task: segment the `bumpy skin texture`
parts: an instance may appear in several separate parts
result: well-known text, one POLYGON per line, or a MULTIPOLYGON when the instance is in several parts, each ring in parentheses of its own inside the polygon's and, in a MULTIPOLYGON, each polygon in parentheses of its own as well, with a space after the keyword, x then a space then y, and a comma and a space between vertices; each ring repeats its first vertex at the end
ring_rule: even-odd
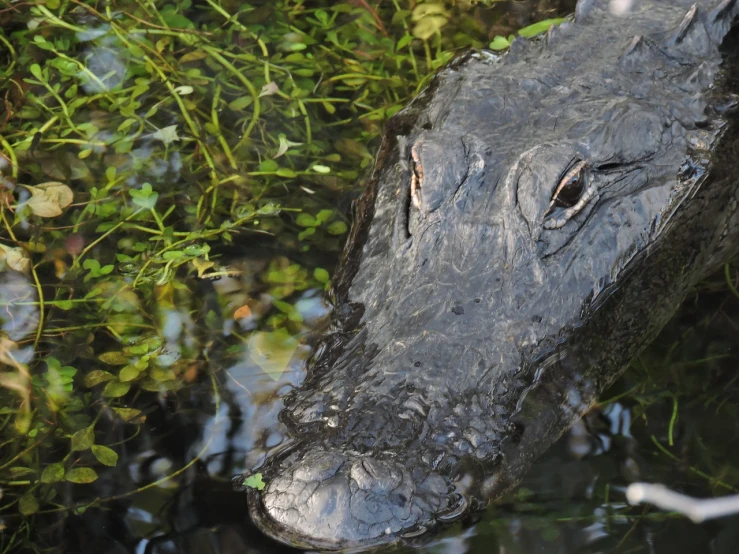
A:
POLYGON ((454 521, 515 485, 533 461, 581 415, 659 331, 692 286, 709 268, 730 256, 736 244, 735 128, 730 124, 733 55, 719 50, 739 10, 736 2, 665 0, 638 0, 627 18, 611 15, 606 0, 580 2, 575 20, 552 30, 544 40, 514 42, 508 55, 468 54, 440 73, 431 87, 391 121, 334 285, 336 330, 319 349, 304 384, 287 398, 282 416, 292 438, 262 469, 268 484, 263 492, 249 492, 250 512, 267 534, 293 545, 321 549, 362 548, 418 536, 446 521, 454 521))

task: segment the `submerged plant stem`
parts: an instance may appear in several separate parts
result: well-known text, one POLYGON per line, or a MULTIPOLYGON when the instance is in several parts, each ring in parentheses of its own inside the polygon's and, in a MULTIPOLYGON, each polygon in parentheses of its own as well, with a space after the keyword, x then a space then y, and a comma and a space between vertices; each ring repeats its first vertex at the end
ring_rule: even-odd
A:
MULTIPOLYGON (((722 487, 728 490, 736 492, 736 488, 718 479, 714 478, 702 471, 691 465, 687 467, 691 472, 705 479, 710 482, 722 487)), ((683 461, 672 453, 660 443, 658 439, 653 435, 650 436, 651 440, 660 451, 675 461, 683 463, 683 461)))

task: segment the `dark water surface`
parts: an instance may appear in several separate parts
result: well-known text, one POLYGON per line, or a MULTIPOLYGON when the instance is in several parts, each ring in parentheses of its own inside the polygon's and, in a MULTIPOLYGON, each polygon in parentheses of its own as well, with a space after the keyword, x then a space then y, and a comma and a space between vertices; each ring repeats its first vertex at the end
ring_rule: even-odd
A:
MULTIPOLYGON (((94 465, 99 477, 89 484, 58 483, 42 501, 40 510, 23 519, 17 502, 0 502, 1 553, 16 551, 100 553, 151 553, 226 554, 288 551, 255 531, 248 520, 244 493, 233 491, 231 476, 257 471, 267 452, 282 441, 277 417, 283 396, 302 380, 315 338, 327 327, 329 308, 324 296, 322 269, 336 266, 352 201, 362 185, 344 186, 352 175, 267 195, 283 206, 329 210, 333 229, 311 242, 295 212, 284 212, 269 234, 238 234, 232 245, 211 246, 225 269, 213 280, 184 279, 172 288, 160 287, 156 303, 144 305, 140 326, 152 329, 157 340, 131 356, 157 351, 158 371, 173 371, 173 375, 150 380, 175 385, 149 386, 123 396, 128 407, 141 411, 138 424, 119 426, 105 402, 94 402, 78 416, 95 422, 96 444, 108 444, 120 456, 114 467, 94 465)), ((737 279, 732 267, 701 285, 653 345, 608 393, 600 404, 537 463, 519 487, 475 519, 451 527, 415 550, 438 553, 561 553, 632 552, 689 554, 739 552, 739 516, 695 526, 682 517, 624 503, 623 488, 633 480, 661 482, 695 496, 711 496, 739 490, 739 351, 739 300, 726 283, 737 279)), ((74 310, 50 311, 47 324, 60 331, 35 350, 30 346, 39 314, 18 298, 34 298, 34 283, 11 272, 0 273, 0 304, 8 307, 0 336, 21 345, 15 359, 33 368, 34 357, 53 357, 89 373, 103 366, 99 354, 142 345, 115 327, 103 337, 64 331, 81 326, 74 310)), ((442 29, 444 44, 482 45, 536 21, 571 13, 574 1, 477 2, 460 0, 447 5, 447 23, 442 29)), ((102 181, 105 166, 90 162, 83 175, 56 150, 40 148, 32 162, 59 179, 102 181)), ((142 163, 137 183, 178 173, 176 147, 156 167, 142 163)), ((372 139, 365 153, 348 143, 333 144, 361 176, 371 158, 372 139)), ((38 472, 63 457, 57 443, 45 445, 35 461, 38 472)), ((0 447, 10 452, 15 412, 2 411, 0 447)), ((348 115, 344 124, 376 129, 383 119, 368 120, 348 115)), ((269 2, 253 2, 265 28, 272 22, 269 2)), ((275 110, 268 116, 286 128, 303 123, 275 110)), ((135 276, 119 258, 114 273, 130 284, 135 276)), ((66 464, 95 464, 81 454, 64 458, 66 464)), ((117 59, 111 44, 111 58, 95 57, 109 71, 117 59)), ((125 302, 128 289, 117 289, 109 301, 125 302)), ((120 249, 134 236, 118 232, 114 236, 120 249)), ((403 31, 389 18, 383 25, 389 34, 403 31)), ((105 114, 95 114, 99 127, 105 130, 105 114)), ((71 253, 70 235, 58 238, 71 253)), ((305 1, 307 9, 333 4, 305 1)), ((197 19, 197 1, 187 14, 197 19)), ((377 12, 381 18, 396 12, 388 9, 377 12)), ((0 487, 10 492, 13 482, 2 482, 0 487)), ((100 393, 81 390, 90 400, 100 393)), ((334 159, 325 150, 317 160, 334 159)), ((346 5, 378 5, 360 0, 346 5)), ((129 313, 123 307, 110 318, 129 313)), ((185 194, 174 202, 188 203, 185 194)), ((22 447, 14 458, 24 459, 22 447)))

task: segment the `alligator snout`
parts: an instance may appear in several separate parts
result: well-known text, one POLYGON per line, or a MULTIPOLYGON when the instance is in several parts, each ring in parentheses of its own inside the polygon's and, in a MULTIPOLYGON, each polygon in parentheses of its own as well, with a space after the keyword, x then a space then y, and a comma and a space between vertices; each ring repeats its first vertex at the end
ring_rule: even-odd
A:
POLYGON ((316 449, 291 455, 283 462, 262 492, 250 491, 249 506, 253 520, 267 535, 295 546, 327 549, 348 548, 369 543, 379 544, 393 541, 404 535, 411 535, 424 530, 437 514, 447 509, 451 503, 450 487, 440 475, 396 462, 391 459, 383 460, 371 457, 316 449))

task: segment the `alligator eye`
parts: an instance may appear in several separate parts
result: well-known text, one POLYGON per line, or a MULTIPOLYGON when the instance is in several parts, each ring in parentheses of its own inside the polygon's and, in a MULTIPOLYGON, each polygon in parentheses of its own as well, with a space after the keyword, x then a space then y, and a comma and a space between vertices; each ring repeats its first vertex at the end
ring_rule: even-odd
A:
POLYGON ((585 178, 583 174, 583 170, 586 166, 586 162, 580 161, 564 174, 554 192, 548 208, 547 214, 551 213, 554 207, 566 208, 570 208, 577 204, 582 195, 585 188, 585 178))
POLYGON ((563 175, 554 192, 545 214, 544 225, 545 229, 557 229, 562 227, 573 217, 582 210, 585 206, 597 193, 596 188, 587 183, 586 172, 587 162, 579 161, 563 175))

